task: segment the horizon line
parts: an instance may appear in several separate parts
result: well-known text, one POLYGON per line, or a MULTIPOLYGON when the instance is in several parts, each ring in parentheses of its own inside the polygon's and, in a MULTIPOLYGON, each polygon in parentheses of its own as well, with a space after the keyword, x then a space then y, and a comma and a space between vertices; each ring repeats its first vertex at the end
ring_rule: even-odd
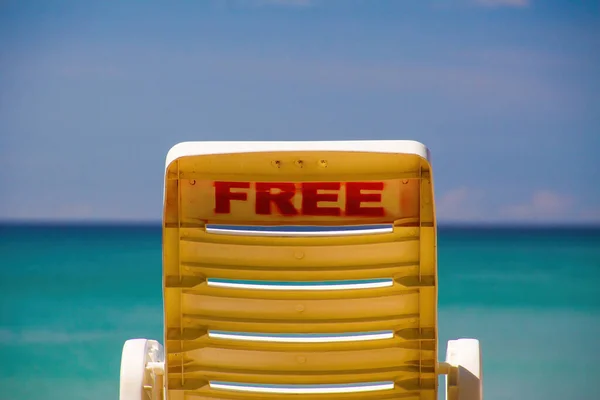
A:
MULTIPOLYGON (((34 219, 19 220, 13 219, 0 220, 0 227, 20 226, 21 227, 29 226, 34 227, 124 227, 162 227, 162 220, 156 220, 62 220, 34 219)), ((437 228, 542 228, 547 229, 590 228, 600 229, 600 221, 586 222, 588 221, 570 222, 532 221, 527 222, 515 221, 506 221, 502 222, 490 221, 481 221, 477 222, 469 221, 460 222, 456 221, 441 221, 437 220, 437 228)))

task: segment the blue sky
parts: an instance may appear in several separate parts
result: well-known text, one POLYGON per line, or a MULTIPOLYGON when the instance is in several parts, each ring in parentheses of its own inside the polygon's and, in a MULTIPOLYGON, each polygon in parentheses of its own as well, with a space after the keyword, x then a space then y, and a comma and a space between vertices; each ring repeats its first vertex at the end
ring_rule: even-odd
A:
POLYGON ((600 1, 548 0, 433 0, 407 1, 343 0, 83 1, 4 1, 0 8, 0 219, 159 221, 161 216, 164 157, 171 146, 183 140, 277 140, 412 139, 424 142, 432 150, 439 218, 442 222, 600 222, 600 100, 600 1))

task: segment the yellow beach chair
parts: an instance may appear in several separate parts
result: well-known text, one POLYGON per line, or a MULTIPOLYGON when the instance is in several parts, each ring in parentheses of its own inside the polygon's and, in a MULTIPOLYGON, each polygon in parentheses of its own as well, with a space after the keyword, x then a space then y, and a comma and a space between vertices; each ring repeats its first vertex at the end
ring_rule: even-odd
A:
POLYGON ((452 400, 482 400, 482 372, 478 340, 464 339, 449 341, 446 362, 438 362, 436 225, 432 173, 428 148, 415 141, 341 141, 337 142, 188 142, 175 145, 167 155, 164 192, 163 240, 164 349, 158 341, 143 339, 127 340, 122 351, 120 400, 227 400, 282 399, 339 400, 437 399, 439 374, 447 374, 446 397, 452 400))

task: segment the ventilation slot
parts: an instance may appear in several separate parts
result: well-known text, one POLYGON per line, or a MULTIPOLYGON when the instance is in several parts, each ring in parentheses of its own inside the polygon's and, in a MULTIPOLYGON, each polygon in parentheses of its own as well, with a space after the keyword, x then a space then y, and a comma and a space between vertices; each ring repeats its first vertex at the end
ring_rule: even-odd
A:
POLYGON ((347 342, 368 341, 390 339, 394 338, 394 331, 357 332, 345 333, 335 333, 327 334, 323 333, 317 334, 274 334, 254 333, 242 332, 220 331, 209 331, 208 334, 210 338, 247 341, 269 342, 288 343, 324 343, 347 342))
POLYGON ((286 237, 324 237, 347 236, 365 235, 388 234, 393 232, 393 226, 389 224, 384 225, 371 225, 349 226, 330 226, 326 227, 322 226, 248 226, 226 225, 206 225, 206 232, 212 234, 228 235, 249 236, 286 237))
POLYGON ((369 289, 393 286, 393 280, 390 278, 358 280, 320 281, 268 281, 240 280, 213 278, 208 278, 207 282, 208 286, 241 289, 273 290, 292 291, 323 291, 342 290, 369 289))
POLYGON ((267 385, 229 382, 211 381, 209 384, 211 388, 217 389, 247 392, 286 394, 315 394, 348 393, 368 392, 375 391, 390 390, 394 388, 394 382, 389 381, 383 382, 374 382, 346 384, 318 385, 267 385))

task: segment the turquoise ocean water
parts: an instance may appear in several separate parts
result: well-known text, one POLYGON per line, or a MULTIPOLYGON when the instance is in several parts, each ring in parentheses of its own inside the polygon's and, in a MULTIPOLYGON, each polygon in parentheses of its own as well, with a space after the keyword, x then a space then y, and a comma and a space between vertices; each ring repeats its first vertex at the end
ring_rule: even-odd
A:
MULTIPOLYGON (((123 341, 136 337, 162 338, 161 232, 158 226, 0 226, 0 400, 100 400, 117 399, 120 356, 123 341)), ((474 229, 441 227, 439 231, 439 293, 440 357, 444 356, 446 339, 464 336, 480 338, 483 348, 486 399, 569 399, 600 399, 600 343, 600 229, 474 229)))

